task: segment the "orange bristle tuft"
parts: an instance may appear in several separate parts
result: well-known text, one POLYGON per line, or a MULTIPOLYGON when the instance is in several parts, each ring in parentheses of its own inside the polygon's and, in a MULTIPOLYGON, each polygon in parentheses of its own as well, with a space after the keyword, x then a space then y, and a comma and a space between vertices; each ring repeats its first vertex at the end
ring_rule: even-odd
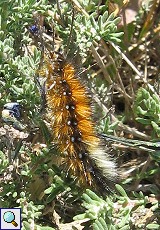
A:
POLYGON ((44 69, 40 73, 46 77, 47 96, 47 101, 50 112, 51 125, 54 135, 55 140, 61 153, 64 154, 63 164, 64 164, 67 171, 78 179, 79 184, 85 188, 91 186, 97 191, 101 190, 103 191, 109 189, 109 184, 107 183, 114 181, 117 176, 115 163, 110 160, 109 156, 100 146, 101 141, 97 136, 95 129, 95 125, 92 120, 92 116, 91 103, 86 88, 77 75, 73 64, 66 61, 64 57, 60 54, 54 52, 50 54, 50 58, 46 58, 45 63, 46 63, 44 69))

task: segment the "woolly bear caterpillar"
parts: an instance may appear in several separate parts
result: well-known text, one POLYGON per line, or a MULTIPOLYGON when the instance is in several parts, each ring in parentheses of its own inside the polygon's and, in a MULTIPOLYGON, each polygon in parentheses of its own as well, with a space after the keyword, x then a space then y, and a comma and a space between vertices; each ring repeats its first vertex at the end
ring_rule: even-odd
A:
MULTIPOLYGON (((60 52, 47 50, 44 55, 44 63, 40 69, 39 74, 45 78, 46 92, 46 99, 49 110, 50 123, 53 132, 54 142, 57 144, 59 151, 63 157, 63 167, 67 174, 73 175, 77 180, 80 186, 84 188, 91 187, 96 191, 104 195, 107 190, 111 190, 117 177, 117 171, 115 162, 110 157, 108 153, 106 153, 102 145, 101 140, 98 136, 95 129, 95 125, 92 118, 91 101, 86 87, 78 75, 75 67, 73 63, 63 56, 60 52)), ((36 30, 36 37, 39 33, 35 25, 31 30, 32 34, 36 30)))
POLYGON ((96 132, 92 118, 91 102, 86 88, 77 74, 74 66, 71 62, 66 60, 63 55, 57 52, 49 52, 49 57, 45 57, 45 65, 41 71, 41 75, 45 76, 47 92, 46 95, 47 102, 50 112, 50 120, 55 140, 60 151, 64 156, 63 161, 63 165, 66 172, 76 177, 79 184, 85 188, 87 187, 91 187, 98 192, 103 193, 111 188, 117 176, 116 164, 114 162, 102 147, 101 141, 96 132))

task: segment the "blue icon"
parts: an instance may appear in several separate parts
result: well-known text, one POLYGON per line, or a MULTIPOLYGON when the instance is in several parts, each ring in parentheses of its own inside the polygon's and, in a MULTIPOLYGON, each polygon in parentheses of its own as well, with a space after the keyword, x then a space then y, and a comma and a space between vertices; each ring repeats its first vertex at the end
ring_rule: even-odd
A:
POLYGON ((10 223, 16 227, 18 226, 18 225, 15 220, 15 216, 13 212, 12 211, 8 211, 4 213, 3 218, 5 222, 10 223))
POLYGON ((0 230, 20 230, 22 229, 22 225, 21 220, 22 222, 21 215, 21 208, 0 208, 0 230))

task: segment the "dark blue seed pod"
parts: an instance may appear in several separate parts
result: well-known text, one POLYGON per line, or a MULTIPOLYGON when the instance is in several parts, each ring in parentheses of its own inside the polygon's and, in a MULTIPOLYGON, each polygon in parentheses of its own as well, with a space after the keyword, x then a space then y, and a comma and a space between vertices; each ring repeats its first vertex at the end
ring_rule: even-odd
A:
POLYGON ((37 34, 39 29, 38 28, 36 25, 33 25, 29 27, 29 31, 33 34, 37 34))

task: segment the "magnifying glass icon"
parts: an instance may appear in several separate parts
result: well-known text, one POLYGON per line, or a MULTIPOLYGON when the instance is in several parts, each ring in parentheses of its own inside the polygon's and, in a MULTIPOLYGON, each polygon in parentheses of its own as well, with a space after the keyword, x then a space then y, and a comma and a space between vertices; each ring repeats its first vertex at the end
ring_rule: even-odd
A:
POLYGON ((8 211, 4 213, 3 218, 5 222, 10 223, 16 227, 18 226, 18 225, 15 220, 15 216, 13 212, 9 211, 8 211))

